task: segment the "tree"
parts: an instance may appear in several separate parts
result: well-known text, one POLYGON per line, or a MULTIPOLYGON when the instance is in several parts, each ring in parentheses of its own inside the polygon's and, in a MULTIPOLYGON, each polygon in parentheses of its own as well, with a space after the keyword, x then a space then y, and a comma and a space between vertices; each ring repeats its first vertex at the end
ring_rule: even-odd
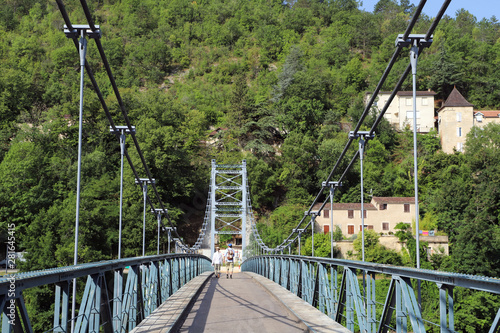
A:
POLYGON ((490 276, 497 276, 500 272, 500 224, 499 220, 500 208, 497 203, 500 202, 500 194, 497 189, 500 184, 499 168, 500 156, 497 148, 500 143, 499 124, 489 124, 482 129, 475 127, 467 136, 465 156, 470 169, 472 181, 471 191, 467 199, 467 205, 461 223, 456 226, 457 230, 453 250, 453 257, 456 265, 455 270, 469 274, 480 274, 490 276))
POLYGON ((274 210, 265 223, 258 224, 258 229, 264 243, 270 247, 275 247, 281 243, 287 237, 303 218, 306 207, 302 205, 293 204, 279 207, 274 210))
MULTIPOLYGON (((396 225, 395 229, 399 229, 398 230, 395 235, 398 237, 399 241, 406 246, 406 251, 404 258, 405 264, 414 267, 416 266, 417 248, 416 244, 416 240, 413 236, 410 225, 406 223, 401 222, 396 225)), ((420 249, 419 252, 419 256, 422 267, 428 267, 429 263, 425 263, 428 261, 427 254, 428 243, 420 241, 419 244, 420 249)))
MULTIPOLYGON (((380 244, 379 243, 379 235, 375 231, 371 230, 365 230, 364 234, 365 238, 365 261, 383 264, 401 265, 402 261, 401 257, 393 250, 390 250, 380 244)), ((353 246, 355 251, 356 251, 355 255, 357 260, 362 260, 362 233, 360 232, 357 237, 353 242, 353 246)))
MULTIPOLYGON (((331 238, 329 234, 315 233, 314 238, 314 257, 324 257, 331 258, 331 238)), ((301 251, 301 255, 310 256, 312 255, 312 237, 308 236, 302 246, 301 251)), ((333 248, 333 252, 334 251, 333 255, 334 259, 340 251, 337 246, 333 248)))

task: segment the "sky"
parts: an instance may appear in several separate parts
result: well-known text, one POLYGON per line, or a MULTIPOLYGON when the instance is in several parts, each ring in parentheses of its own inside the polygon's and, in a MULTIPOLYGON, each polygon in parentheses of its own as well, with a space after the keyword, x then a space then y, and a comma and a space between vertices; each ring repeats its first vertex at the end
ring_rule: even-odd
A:
MULTIPOLYGON (((499 21, 500 19, 500 0, 452 0, 445 13, 447 15, 454 18, 457 10, 464 8, 476 17, 477 21, 480 21, 484 18, 490 19, 494 14, 499 21)), ((431 17, 435 17, 445 0, 427 0, 426 4, 424 5, 423 12, 431 17)), ((363 4, 360 8, 369 12, 373 12, 374 7, 379 0, 362 0, 363 4)), ((411 0, 410 2, 417 6, 421 2, 418 0, 411 0)))

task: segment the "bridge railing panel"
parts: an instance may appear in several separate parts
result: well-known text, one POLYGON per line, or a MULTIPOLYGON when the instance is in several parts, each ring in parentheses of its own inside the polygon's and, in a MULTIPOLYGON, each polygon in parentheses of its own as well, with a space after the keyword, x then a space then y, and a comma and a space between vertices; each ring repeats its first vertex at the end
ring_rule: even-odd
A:
MULTIPOLYGON (((262 275, 281 285, 352 331, 358 331, 370 333, 395 331, 402 332, 410 331, 417 332, 455 332, 455 322, 454 291, 456 287, 468 289, 472 292, 489 292, 500 301, 500 279, 386 265, 358 261, 287 255, 263 255, 247 259, 242 265, 242 271, 251 271, 262 275), (431 318, 424 318, 417 296, 420 282, 424 282, 429 289, 427 293, 439 310, 434 311, 431 318), (385 294, 385 303, 382 298, 377 301, 377 287, 380 294, 385 294)), ((500 309, 496 309, 496 316, 488 325, 490 333, 498 332, 500 328, 500 309)))
POLYGON ((54 295, 54 318, 51 326, 43 329, 48 332, 69 332, 73 322, 74 332, 129 332, 164 302, 183 285, 201 273, 212 270, 211 261, 205 256, 194 254, 167 254, 162 255, 114 260, 51 269, 33 272, 18 273, 0 278, 0 307, 2 311, 1 322, 2 332, 33 332, 32 322, 37 321, 37 314, 28 313, 24 300, 23 291, 33 288, 49 285, 54 295), (75 280, 79 284, 83 283, 82 279, 86 279, 76 318, 70 318, 69 311, 70 286, 75 280), (125 287, 121 281, 126 274, 125 287))

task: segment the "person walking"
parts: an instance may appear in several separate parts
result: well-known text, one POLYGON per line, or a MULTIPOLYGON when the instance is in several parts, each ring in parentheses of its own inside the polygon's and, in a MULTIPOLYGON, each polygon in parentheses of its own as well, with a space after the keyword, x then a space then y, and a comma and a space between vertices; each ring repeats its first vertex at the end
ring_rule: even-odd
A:
POLYGON ((220 278, 221 266, 223 258, 222 254, 220 252, 220 248, 218 247, 217 246, 216 250, 213 255, 212 262, 212 266, 214 266, 215 276, 216 278, 220 278))
POLYGON ((226 264, 226 278, 229 278, 229 276, 232 280, 232 276, 234 267, 234 259, 235 253, 233 248, 232 250, 232 244, 228 244, 228 247, 224 255, 226 264))

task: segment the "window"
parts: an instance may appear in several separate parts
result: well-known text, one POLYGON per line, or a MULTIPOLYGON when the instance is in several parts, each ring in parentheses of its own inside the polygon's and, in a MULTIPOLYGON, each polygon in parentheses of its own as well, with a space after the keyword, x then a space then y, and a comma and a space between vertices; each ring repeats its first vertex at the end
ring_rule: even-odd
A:
MULTIPOLYGON (((406 111, 406 118, 409 119, 413 119, 413 111, 406 111)), ((419 119, 420 117, 420 112, 418 109, 416 112, 416 118, 419 119)))
POLYGON ((428 104, 428 98, 427 97, 423 97, 422 100, 422 104, 423 106, 427 106, 428 104))
MULTIPOLYGON (((373 225, 366 225, 365 223, 365 229, 369 230, 373 230, 373 225)), ((362 230, 362 226, 361 224, 359 228, 360 230, 361 232, 362 230)))
POLYGON ((380 210, 386 210, 387 208, 387 204, 385 203, 381 204, 380 205, 380 210))
POLYGON ((366 218, 367 216, 367 211, 365 210, 363 210, 363 218, 366 218))
POLYGON ((410 211, 410 204, 404 204, 404 211, 405 213, 409 213, 410 211))
POLYGON ((354 234, 354 225, 348 225, 348 234, 350 235, 354 234))
POLYGON ((463 143, 459 142, 458 144, 457 142, 457 151, 459 152, 463 152, 463 143))
POLYGON ((324 218, 329 218, 329 210, 326 210, 325 208, 324 213, 324 218))
POLYGON ((382 228, 384 231, 388 231, 389 229, 389 222, 382 222, 382 228))
POLYGON ((412 104, 412 98, 406 98, 405 102, 406 106, 411 106, 412 104))
POLYGON ((348 210, 348 218, 352 219, 353 217, 354 219, 354 211, 352 210, 348 210))
POLYGON ((461 112, 457 112, 456 116, 456 120, 457 122, 461 122, 462 120, 462 114, 461 112))
POLYGON ((324 234, 328 234, 329 232, 329 225, 325 225, 323 226, 324 234))
POLYGON ((457 130, 457 137, 461 137, 462 135, 462 131, 461 127, 458 127, 457 130))
POLYGON ((483 115, 481 113, 477 113, 476 116, 477 123, 478 122, 482 122, 483 120, 483 115))

